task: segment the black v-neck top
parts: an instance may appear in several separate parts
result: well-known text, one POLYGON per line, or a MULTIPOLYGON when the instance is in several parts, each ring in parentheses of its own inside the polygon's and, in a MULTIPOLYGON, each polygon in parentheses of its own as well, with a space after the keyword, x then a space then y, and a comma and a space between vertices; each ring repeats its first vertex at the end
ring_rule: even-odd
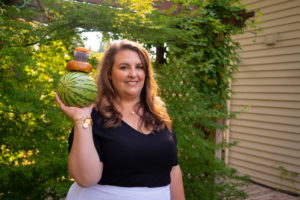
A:
MULTIPOLYGON (((167 128, 159 131, 154 131, 148 134, 144 134, 136 130, 125 122, 123 120, 120 127, 104 129, 103 126, 103 122, 98 112, 93 110, 92 114, 93 124, 92 132, 95 146, 101 161, 103 162, 103 170, 102 177, 98 184, 105 185, 109 185, 129 187, 158 187, 170 184, 170 172, 172 167, 178 164, 177 150, 176 145, 176 138, 174 133, 169 132, 167 128)), ((72 130, 69 140, 69 150, 71 149, 74 131, 72 130)))

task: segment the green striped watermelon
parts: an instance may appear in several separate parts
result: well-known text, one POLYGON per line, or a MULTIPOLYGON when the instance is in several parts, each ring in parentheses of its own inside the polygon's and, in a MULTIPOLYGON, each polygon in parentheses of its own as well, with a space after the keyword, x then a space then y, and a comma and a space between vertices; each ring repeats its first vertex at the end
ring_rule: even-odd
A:
POLYGON ((69 72, 65 74, 64 74, 59 81, 57 90, 58 94, 65 105, 69 106, 80 107, 85 107, 91 104, 95 101, 97 93, 97 85, 95 81, 89 74, 82 72, 69 72))

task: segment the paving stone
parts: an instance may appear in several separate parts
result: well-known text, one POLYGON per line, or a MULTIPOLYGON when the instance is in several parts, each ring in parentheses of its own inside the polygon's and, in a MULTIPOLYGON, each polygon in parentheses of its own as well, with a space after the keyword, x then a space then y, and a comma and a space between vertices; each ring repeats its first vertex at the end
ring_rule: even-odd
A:
POLYGON ((300 200, 300 197, 297 197, 284 193, 274 190, 264 187, 260 185, 254 184, 250 184, 249 186, 241 188, 248 194, 248 198, 245 200, 300 200))

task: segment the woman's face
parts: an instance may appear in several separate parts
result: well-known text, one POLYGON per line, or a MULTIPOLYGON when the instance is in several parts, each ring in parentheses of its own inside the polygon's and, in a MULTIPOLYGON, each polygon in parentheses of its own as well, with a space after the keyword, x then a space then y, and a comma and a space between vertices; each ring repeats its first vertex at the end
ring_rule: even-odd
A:
POLYGON ((121 98, 139 98, 145 81, 145 66, 143 66, 142 62, 138 55, 135 51, 130 50, 122 50, 118 52, 115 56, 114 64, 112 68, 112 72, 111 77, 112 83, 118 94, 121 98))

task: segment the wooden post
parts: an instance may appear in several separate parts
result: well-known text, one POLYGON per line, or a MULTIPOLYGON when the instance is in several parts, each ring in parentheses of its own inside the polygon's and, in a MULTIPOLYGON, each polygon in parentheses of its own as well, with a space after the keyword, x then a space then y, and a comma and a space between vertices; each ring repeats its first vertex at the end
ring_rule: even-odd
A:
MULTIPOLYGON (((223 142, 223 130, 217 129, 215 135, 215 143, 218 144, 219 144, 223 142)), ((221 160, 223 159, 222 157, 222 153, 223 149, 218 149, 220 150, 215 151, 215 156, 221 160)), ((224 119, 220 119, 219 118, 218 123, 223 125, 224 123, 224 119)))

